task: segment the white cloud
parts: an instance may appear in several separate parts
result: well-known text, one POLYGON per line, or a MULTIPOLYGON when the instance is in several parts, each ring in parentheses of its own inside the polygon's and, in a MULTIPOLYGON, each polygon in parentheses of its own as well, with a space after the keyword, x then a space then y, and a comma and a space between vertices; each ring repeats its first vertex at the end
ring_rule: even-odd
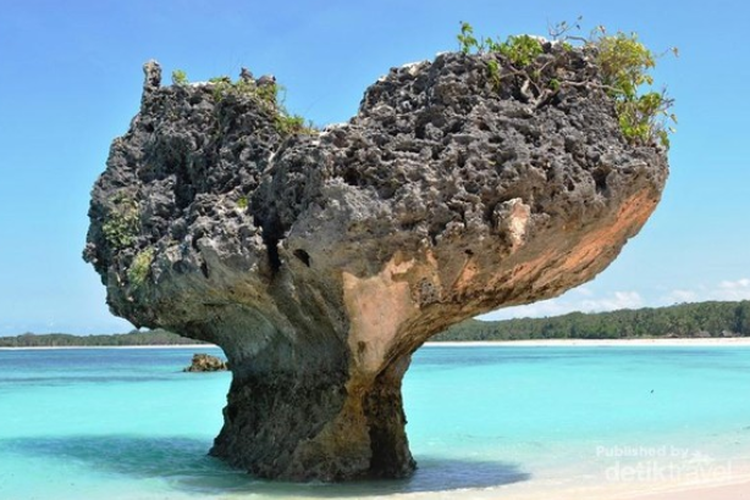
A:
POLYGON ((711 286, 702 286, 691 289, 685 288, 675 289, 659 297, 655 297, 646 303, 641 294, 635 291, 616 291, 602 294, 596 293, 589 288, 583 286, 570 291, 560 297, 523 306, 505 308, 477 317, 483 320, 498 320, 527 317, 542 317, 555 316, 577 311, 584 312, 598 312, 622 309, 635 309, 648 306, 663 306, 689 302, 694 302, 714 300, 719 301, 729 301, 750 300, 750 278, 741 278, 734 280, 725 280, 711 286))
POLYGON ((710 286, 701 286, 694 290, 674 290, 668 294, 663 298, 663 302, 669 304, 687 302, 707 301, 711 300, 726 301, 731 301, 750 300, 750 279, 746 278, 741 278, 734 281, 728 280, 721 281, 718 285, 710 286))
POLYGON ((523 306, 511 307, 492 312, 481 316, 477 319, 488 320, 497 320, 526 317, 543 317, 560 315, 578 311, 585 312, 597 312, 614 310, 639 308, 644 306, 643 300, 640 294, 634 291, 617 291, 598 297, 588 288, 583 287, 572 290, 561 297, 523 306))
POLYGON ((607 297, 596 298, 583 301, 580 311, 585 312, 590 312, 621 309, 631 309, 638 308, 643 306, 643 300, 639 293, 634 291, 617 291, 607 297))
POLYGON ((693 290, 677 289, 672 291, 663 298, 662 302, 668 304, 690 302, 695 302, 699 300, 699 294, 693 290))
POLYGON ((745 291, 750 291, 750 279, 747 278, 743 278, 736 281, 722 281, 719 285, 720 290, 732 291, 738 290, 745 291))

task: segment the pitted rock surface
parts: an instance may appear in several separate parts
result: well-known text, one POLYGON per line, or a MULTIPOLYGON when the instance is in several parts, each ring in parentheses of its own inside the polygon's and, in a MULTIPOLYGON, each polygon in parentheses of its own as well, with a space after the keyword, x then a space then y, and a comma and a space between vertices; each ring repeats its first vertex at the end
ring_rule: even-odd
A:
POLYGON ((529 77, 504 68, 500 86, 488 76, 487 59, 496 55, 441 54, 435 60, 395 68, 365 91, 358 114, 346 123, 292 136, 279 127, 278 110, 258 97, 257 89, 274 84, 273 79, 242 72, 243 91, 218 92, 217 83, 161 86, 159 65, 148 62, 141 106, 127 133, 113 142, 106 169, 93 187, 86 258, 101 275, 112 311, 139 326, 159 327, 222 346, 233 374, 222 430, 210 452, 259 476, 297 480, 406 476, 415 468, 405 433, 400 384, 413 352, 432 335, 461 320, 501 307, 547 299, 593 278, 617 256, 625 242, 641 228, 658 203, 668 172, 666 153, 659 145, 631 145, 621 135, 612 100, 602 88, 599 72, 590 53, 548 44, 536 67, 566 83, 553 92, 529 84, 529 77))

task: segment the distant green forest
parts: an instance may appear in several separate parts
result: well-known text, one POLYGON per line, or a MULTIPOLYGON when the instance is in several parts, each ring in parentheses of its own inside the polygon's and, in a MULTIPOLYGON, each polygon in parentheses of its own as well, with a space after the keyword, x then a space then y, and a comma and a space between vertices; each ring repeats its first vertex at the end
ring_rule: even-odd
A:
POLYGON ((160 329, 142 332, 135 330, 125 334, 110 334, 83 336, 59 333, 37 335, 32 333, 27 333, 13 337, 0 337, 0 347, 67 347, 82 346, 86 347, 107 346, 183 345, 200 345, 205 343, 191 339, 160 329))
POLYGON ((592 314, 572 313, 556 317, 533 319, 529 318, 490 322, 471 320, 456 324, 430 340, 439 341, 558 339, 617 339, 640 338, 694 338, 750 336, 750 301, 735 302, 708 302, 683 304, 659 308, 646 308, 635 310, 623 310, 592 314))
MULTIPOLYGON (((525 340, 532 339, 600 339, 737 337, 750 336, 750 301, 735 302, 708 302, 676 305, 667 307, 617 311, 593 314, 573 313, 556 317, 533 319, 529 318, 487 322, 472 319, 453 326, 430 340, 437 341, 525 340)), ((79 336, 59 333, 39 335, 28 333, 13 337, 0 337, 0 347, 120 346, 159 345, 200 345, 204 343, 183 337, 160 329, 144 332, 138 331, 122 334, 79 336)))

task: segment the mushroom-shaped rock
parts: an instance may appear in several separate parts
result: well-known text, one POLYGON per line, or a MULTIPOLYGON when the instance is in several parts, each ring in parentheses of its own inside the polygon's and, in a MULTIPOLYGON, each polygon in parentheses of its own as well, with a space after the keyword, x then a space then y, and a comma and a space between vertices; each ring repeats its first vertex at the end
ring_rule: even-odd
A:
POLYGON ((657 205, 667 174, 666 151, 657 144, 631 144, 622 135, 612 99, 606 94, 597 66, 584 50, 545 44, 543 78, 553 75, 564 84, 552 89, 530 84, 523 72, 509 72, 500 80, 490 77, 486 55, 442 54, 434 60, 395 68, 366 90, 358 114, 347 123, 293 135, 283 125, 284 116, 263 86, 224 82, 153 88, 158 69, 150 62, 141 107, 128 132, 113 142, 106 169, 93 187, 86 258, 101 275, 112 311, 139 326, 160 327, 223 347, 233 376, 221 431, 210 453, 263 478, 342 480, 364 477, 403 477, 415 469, 405 433, 400 384, 413 352, 434 334, 459 321, 497 308, 549 298, 593 278, 617 256, 625 242, 639 230, 657 205))

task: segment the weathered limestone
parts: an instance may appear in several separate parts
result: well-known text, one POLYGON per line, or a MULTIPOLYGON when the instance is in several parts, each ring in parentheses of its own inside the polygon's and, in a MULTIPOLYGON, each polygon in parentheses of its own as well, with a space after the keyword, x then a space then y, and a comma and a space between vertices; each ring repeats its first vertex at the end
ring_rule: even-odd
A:
POLYGON ((404 430, 401 383, 412 353, 430 336, 459 321, 493 309, 552 297, 595 276, 615 258, 628 238, 636 234, 656 206, 667 175, 666 152, 657 145, 629 145, 621 135, 612 102, 598 85, 598 70, 581 50, 567 52, 548 44, 540 62, 559 79, 576 82, 538 100, 522 75, 504 77, 499 88, 489 79, 485 57, 443 53, 434 60, 393 69, 366 91, 359 112, 350 122, 307 134, 289 135, 280 124, 276 109, 247 70, 239 87, 220 89, 213 83, 160 87, 158 64, 147 63, 142 106, 126 135, 114 140, 106 170, 93 189, 86 257, 102 276, 112 311, 139 326, 160 327, 222 346, 233 374, 222 430, 210 452, 259 476, 297 480, 407 476, 415 467, 404 430))

